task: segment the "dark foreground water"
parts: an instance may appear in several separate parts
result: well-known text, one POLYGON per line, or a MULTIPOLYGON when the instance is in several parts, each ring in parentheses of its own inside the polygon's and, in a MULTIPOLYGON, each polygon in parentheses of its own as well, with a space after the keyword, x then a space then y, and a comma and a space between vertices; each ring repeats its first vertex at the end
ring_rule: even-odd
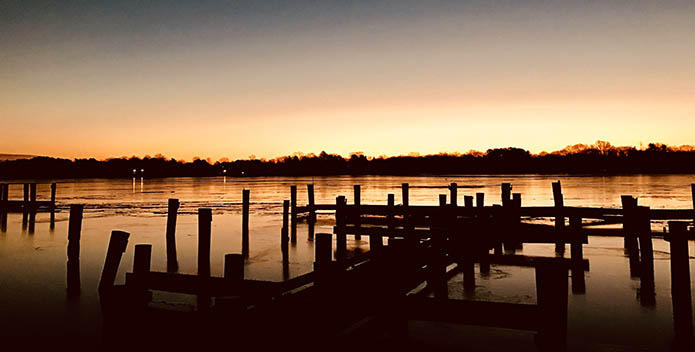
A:
MULTIPOLYGON (((241 252, 241 189, 251 189, 251 233, 250 254, 245 271, 248 278, 277 281, 311 271, 313 259, 313 242, 307 240, 305 223, 299 225, 297 243, 290 247, 289 274, 282 270, 280 243, 282 200, 289 199, 289 185, 298 184, 300 205, 306 203, 306 183, 315 183, 317 203, 333 203, 337 195, 345 195, 352 203, 352 184, 361 184, 363 204, 385 204, 388 192, 396 194, 396 203, 400 203, 400 183, 410 183, 410 204, 437 204, 439 193, 449 193, 446 189, 430 188, 454 182, 475 188, 458 190, 458 203, 463 204, 463 196, 485 191, 487 204, 499 203, 501 182, 512 182, 514 193, 523 193, 523 205, 552 205, 551 181, 561 180, 566 205, 619 207, 622 194, 639 197, 639 204, 658 208, 692 208, 690 186, 695 180, 693 175, 628 176, 600 177, 530 176, 369 177, 265 178, 186 178, 59 181, 58 202, 62 209, 56 216, 55 228, 50 230, 48 214, 38 214, 34 233, 22 227, 21 214, 9 214, 7 231, 0 233, 0 337, 5 341, 30 345, 39 343, 58 344, 78 342, 88 345, 98 343, 100 336, 100 316, 96 289, 110 232, 116 229, 131 232, 128 249, 124 255, 117 281, 122 283, 126 271, 132 268, 133 245, 140 243, 153 244, 152 270, 166 270, 164 243, 167 198, 178 198, 181 202, 177 233, 180 272, 195 273, 197 245, 197 207, 213 207, 212 249, 211 262, 213 275, 222 275, 224 254, 241 252), (82 229, 81 254, 82 296, 69 301, 65 293, 65 281, 68 205, 73 203, 87 204, 82 229)), ((590 261, 591 271, 586 274, 586 294, 569 296, 569 350, 582 351, 667 350, 673 336, 668 242, 654 238, 655 261, 656 305, 648 307, 639 304, 639 279, 631 278, 621 238, 591 237, 583 252, 590 261)), ((411 322, 410 329, 413 340, 437 344, 444 348, 453 342, 478 350, 513 343, 518 350, 533 349, 530 334, 512 331, 411 322)), ((535 302, 535 277, 532 269, 493 265, 490 277, 478 277, 475 295, 464 295, 460 276, 450 281, 450 297, 511 302, 535 302)), ((522 254, 554 256, 553 245, 525 245, 522 254)), ((333 215, 319 215, 316 232, 332 232, 333 215)), ((12 186, 9 199, 21 199, 21 186, 12 186)), ((368 242, 349 240, 349 245, 368 249, 368 242)), ((48 198, 48 186, 39 186, 39 198, 48 198)), ((695 252, 695 246, 691 243, 691 257, 695 252)), ((656 229, 664 224, 654 223, 656 229)))

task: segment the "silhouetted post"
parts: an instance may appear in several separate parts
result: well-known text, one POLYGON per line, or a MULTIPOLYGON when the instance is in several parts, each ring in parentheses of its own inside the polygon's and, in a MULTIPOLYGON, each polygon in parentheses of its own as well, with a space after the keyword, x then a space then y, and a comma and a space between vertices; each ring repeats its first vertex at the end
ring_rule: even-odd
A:
POLYGON ((24 194, 23 200, 25 204, 24 203, 25 207, 29 201, 29 184, 25 182, 23 190, 24 194))
POLYGON ((345 209, 346 201, 344 196, 337 196, 336 200, 336 257, 337 261, 343 261, 346 259, 347 251, 347 238, 345 230, 345 216, 346 218, 345 209))
MULTIPOLYGON (((492 221, 495 227, 495 234, 494 251, 494 255, 503 255, 502 239, 498 236, 505 231, 503 225, 504 219, 503 215, 500 220, 499 215, 498 217, 492 221)), ((500 214, 502 206, 498 204, 493 204, 492 206, 493 210, 493 214, 498 214, 500 214)))
POLYGON ((134 251, 134 257, 133 272, 135 275, 135 298, 138 304, 145 305, 149 299, 146 288, 148 277, 151 267, 151 256, 152 244, 136 244, 134 251))
POLYGON ((35 183, 31 183, 30 186, 30 202, 34 203, 33 204, 32 208, 34 208, 37 200, 37 184, 35 183))
POLYGON ((29 211, 30 211, 29 216, 29 234, 33 234, 35 231, 35 223, 37 207, 37 183, 30 183, 30 201, 28 205, 29 211))
POLYGON ((654 306, 656 303, 654 273, 654 267, 653 246, 651 232, 650 209, 649 207, 638 206, 635 210, 636 219, 635 223, 637 235, 639 240, 640 256, 640 301, 643 306, 654 306))
POLYGON ((54 181, 54 183, 51 183, 51 194, 50 201, 52 206, 55 206, 56 198, 57 185, 54 181))
POLYGON ((175 234, 176 230, 177 216, 179 205, 178 199, 169 199, 168 202, 167 223, 166 228, 166 240, 167 262, 167 272, 177 272, 178 270, 177 252, 175 234))
POLYGON ((212 209, 208 208, 198 208, 198 270, 197 275, 203 279, 204 279, 204 283, 197 297, 197 307, 198 311, 207 311, 209 308, 211 303, 211 299, 207 291, 207 280, 210 276, 210 263, 211 233, 212 209))
MULTIPOLYGON (((695 184, 691 184, 691 195, 693 206, 694 211, 695 209, 695 184)), ((695 224, 695 216, 693 219, 693 223, 695 224)))
POLYGON ((407 183, 402 183, 401 187, 402 189, 402 205, 405 206, 409 206, 409 184, 407 183))
POLYGON ((249 257, 249 220, 250 198, 250 190, 244 188, 242 191, 242 257, 249 257))
POLYGON ((9 184, 0 184, 0 231, 5 232, 7 231, 7 202, 9 195, 9 184))
POLYGON ((198 276, 203 277, 210 277, 210 258, 211 236, 212 208, 199 208, 198 211, 198 270, 198 276))
POLYGON ((98 288, 100 295, 108 292, 113 287, 118 269, 123 253, 125 252, 130 234, 123 231, 112 231, 106 255, 105 262, 102 272, 98 288))
POLYGON ((236 282, 240 282, 244 280, 244 256, 241 254, 226 254, 224 257, 224 278, 231 281, 236 282))
POLYGON ((473 207, 473 196, 464 196, 464 206, 469 208, 473 207))
POLYGON ((450 204, 453 206, 457 206, 457 187, 458 189, 457 183, 451 183, 450 186, 450 204))
POLYGON ((563 195, 561 189, 561 184, 559 180, 557 182, 553 182, 552 185, 553 197, 555 209, 555 223, 556 235, 555 252, 559 254, 564 254, 565 250, 564 230, 565 224, 564 209, 564 202, 563 195))
MULTIPOLYGON (((445 254, 444 249, 446 236, 444 232, 447 229, 448 215, 446 203, 440 206, 441 209, 432 221, 431 228, 431 246, 428 261, 428 274, 427 285, 432 288, 435 298, 447 299, 448 295, 448 289, 446 277, 446 271, 445 254)), ((442 199, 440 194, 440 200, 442 199)))
MULTIPOLYGON (((354 205, 358 206, 361 205, 361 189, 360 185, 355 185, 353 186, 354 192, 354 205)), ((358 232, 354 234, 355 241, 356 240, 361 240, 361 234, 358 232)), ((356 227, 358 227, 361 225, 358 220, 356 224, 356 227)))
POLYGON ((68 232, 68 236, 67 254, 68 258, 67 265, 67 292, 68 296, 79 296, 81 288, 80 273, 80 248, 81 230, 83 214, 83 205, 74 204, 70 206, 70 214, 68 232))
POLYGON ((634 212, 637 206, 637 199, 627 195, 620 196, 623 209, 623 220, 624 242, 624 246, 628 255, 630 270, 630 277, 640 277, 639 268, 640 264, 638 242, 635 233, 637 227, 635 223, 636 216, 635 216, 634 212))
POLYGON ((323 283, 327 277, 327 273, 329 272, 332 260, 332 234, 328 233, 317 233, 315 241, 315 254, 314 269, 317 275, 316 282, 319 284, 323 283))
POLYGON ((439 206, 445 206, 446 204, 446 194, 439 194, 439 206))
POLYGON ((476 194, 476 206, 479 207, 484 207, 484 200, 485 194, 481 192, 477 193, 476 194))
POLYGON ((552 263, 542 264, 536 266, 536 288, 538 305, 540 314, 539 319, 541 327, 536 341, 540 351, 564 351, 566 347, 567 327, 567 312, 568 296, 567 283, 568 273, 566 268, 552 263))
POLYGON ((309 212, 309 239, 311 240, 313 239, 314 227, 316 220, 315 200, 314 193, 314 184, 307 184, 307 196, 309 212))
POLYGON ((394 194, 388 194, 387 197, 387 203, 388 211, 387 220, 388 234, 389 238, 390 238, 394 237, 395 223, 395 219, 394 215, 395 211, 395 198, 394 194))
MULTIPOLYGON (((483 254, 479 261, 480 266, 480 270, 481 274, 485 275, 489 274, 490 270, 490 262, 488 257, 489 253, 489 248, 485 242, 482 250, 483 254)), ((476 207, 481 209, 484 208, 484 198, 485 194, 481 192, 476 193, 476 207)), ((479 212, 477 222, 479 230, 483 231, 483 216, 482 212, 479 212)))
POLYGON ((572 274, 572 294, 582 294, 586 293, 586 289, 583 262, 583 241, 582 222, 582 218, 578 216, 571 216, 570 219, 571 246, 572 274))
POLYGON ((282 262, 285 263, 289 263, 289 228, 288 230, 290 201, 285 199, 283 202, 283 215, 282 219, 283 223, 281 231, 281 240, 282 262))
POLYGON ((687 222, 669 221, 669 234, 671 258, 671 274, 672 296, 674 323, 675 345, 681 347, 683 351, 689 351, 692 344, 693 319, 692 314, 692 302, 690 282, 689 261, 689 255, 687 235, 687 222))
POLYGON ((510 183, 502 183, 501 186, 501 198, 502 206, 506 206, 509 202, 511 199, 511 193, 512 187, 510 183))
POLYGON ((291 189, 291 242, 296 244, 297 234, 297 214, 298 216, 297 209, 297 186, 292 184, 291 189))
POLYGON ((22 231, 26 230, 27 227, 29 202, 29 185, 30 184, 26 183, 24 184, 23 193, 24 197, 23 198, 22 211, 23 209, 22 226, 22 231))

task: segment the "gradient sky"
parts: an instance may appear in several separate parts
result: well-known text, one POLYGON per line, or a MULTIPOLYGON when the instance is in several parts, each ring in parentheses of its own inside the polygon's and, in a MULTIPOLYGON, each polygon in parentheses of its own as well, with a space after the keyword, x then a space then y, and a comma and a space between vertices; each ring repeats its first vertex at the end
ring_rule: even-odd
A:
POLYGON ((0 0, 0 152, 70 157, 112 157, 160 153, 189 161, 193 156, 234 159, 326 151, 346 155, 360 150, 368 155, 451 152, 514 146, 537 152, 556 150, 570 144, 607 140, 617 145, 637 145, 641 142, 695 145, 695 1, 308 1, 52 1, 48 2, 0 0))

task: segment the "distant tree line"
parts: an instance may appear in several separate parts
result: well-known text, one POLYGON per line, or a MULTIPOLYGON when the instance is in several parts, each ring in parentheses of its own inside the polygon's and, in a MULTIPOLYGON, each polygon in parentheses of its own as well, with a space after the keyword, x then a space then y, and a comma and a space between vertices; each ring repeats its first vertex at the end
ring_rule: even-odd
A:
POLYGON ((103 160, 89 159, 77 159, 73 160, 45 157, 0 162, 0 179, 81 178, 118 178, 138 176, 153 177, 192 176, 242 176, 375 175, 481 174, 558 173, 581 174, 626 174, 695 173, 695 146, 676 147, 658 143, 652 143, 642 148, 612 146, 609 142, 598 141, 592 145, 576 144, 555 152, 534 154, 519 148, 504 148, 490 149, 485 152, 473 151, 465 153, 442 153, 434 155, 416 155, 385 157, 368 157, 361 153, 353 153, 348 157, 322 152, 318 155, 311 154, 305 155, 299 153, 269 160, 252 158, 245 160, 230 161, 226 159, 214 162, 197 158, 191 162, 180 161, 159 155, 152 157, 126 157, 103 160))

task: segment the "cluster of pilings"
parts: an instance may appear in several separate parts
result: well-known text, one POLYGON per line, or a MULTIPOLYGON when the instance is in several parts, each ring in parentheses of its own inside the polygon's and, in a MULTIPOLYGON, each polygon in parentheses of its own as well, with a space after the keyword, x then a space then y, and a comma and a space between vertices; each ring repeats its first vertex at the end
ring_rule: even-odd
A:
POLYGON ((50 212, 50 229, 53 230, 55 225, 56 197, 57 183, 50 183, 50 201, 44 201, 37 200, 37 183, 23 183, 23 200, 13 200, 9 198, 10 186, 15 184, 3 183, 0 186, 0 231, 7 232, 7 217, 8 213, 22 213, 22 230, 27 231, 31 234, 35 233, 36 212, 50 212))

